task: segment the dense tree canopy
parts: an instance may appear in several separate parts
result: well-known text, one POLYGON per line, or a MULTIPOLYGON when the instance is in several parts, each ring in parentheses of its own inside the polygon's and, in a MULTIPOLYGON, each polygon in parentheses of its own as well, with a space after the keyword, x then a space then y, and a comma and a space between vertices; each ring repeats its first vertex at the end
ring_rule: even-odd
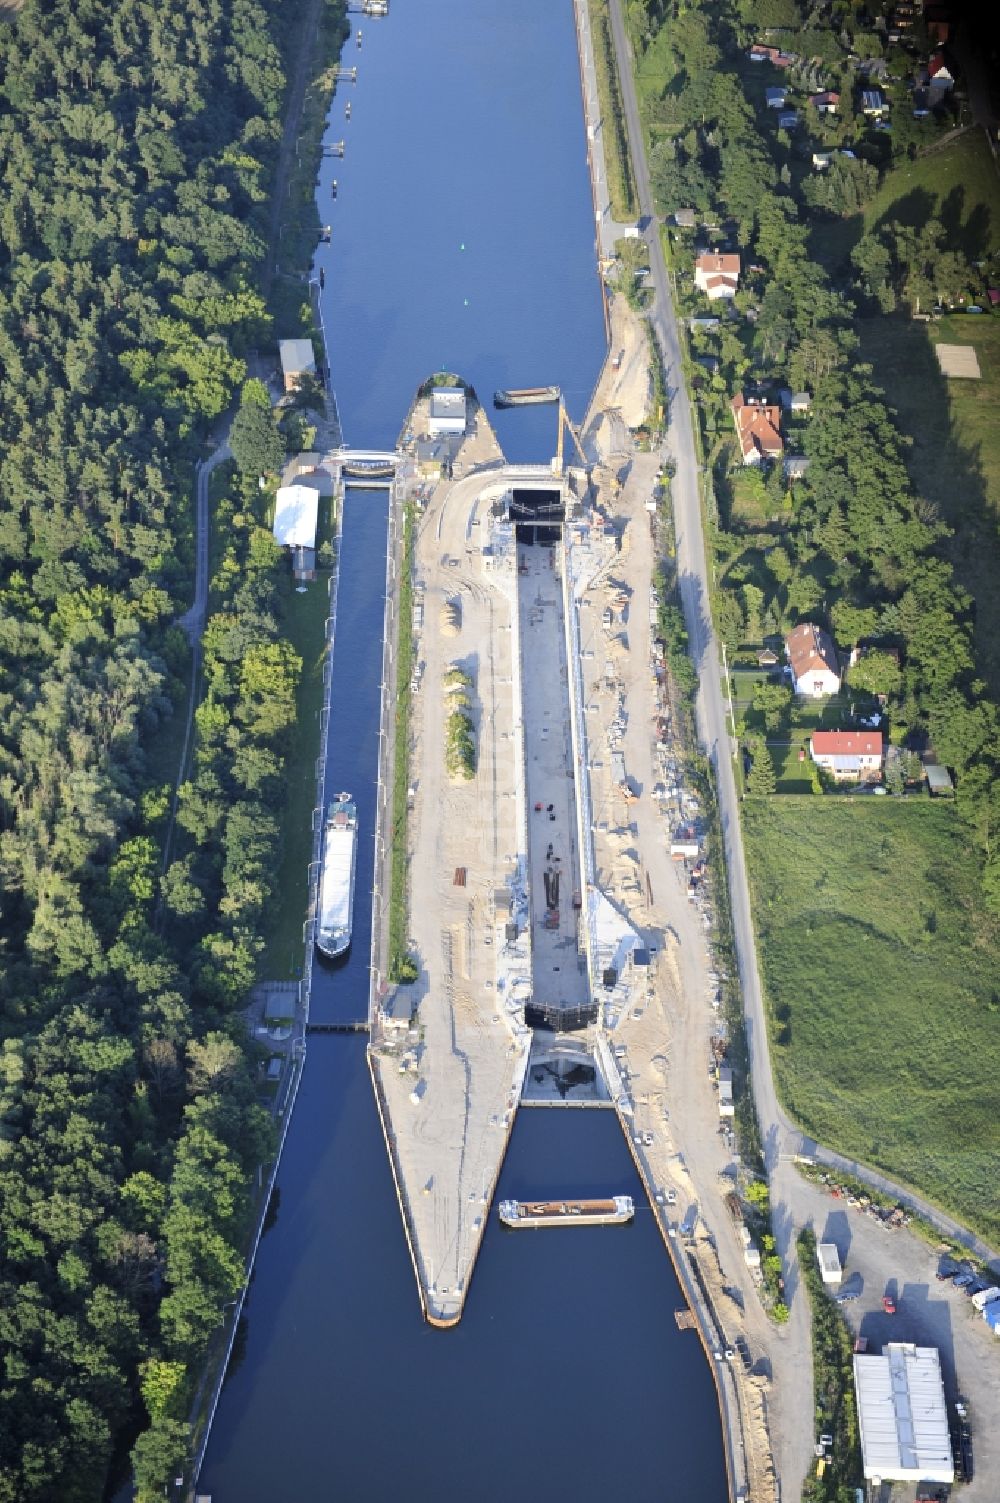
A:
POLYGON ((256 495, 237 511, 215 588, 204 656, 210 691, 199 713, 197 760, 181 804, 181 832, 161 884, 161 847, 169 799, 148 753, 184 693, 188 648, 174 622, 191 596, 191 469, 207 424, 228 408, 246 373, 246 354, 271 336, 259 282, 266 191, 279 137, 285 78, 280 47, 299 8, 293 0, 27 0, 15 21, 0 30, 0 909, 0 1503, 100 1498, 115 1445, 153 1420, 135 1455, 140 1494, 155 1497, 184 1454, 192 1372, 241 1278, 249 1173, 270 1150, 270 1123, 255 1103, 250 1045, 231 1013, 254 978, 261 912, 279 833, 274 803, 299 664, 279 635, 281 568, 256 495))
MULTIPOLYGON (((693 336, 697 353, 716 357, 717 375, 698 383, 698 411, 705 448, 711 459, 719 591, 715 607, 721 635, 731 652, 809 618, 824 621, 842 647, 869 646, 848 680, 854 688, 888 697, 894 739, 919 749, 928 744, 958 775, 959 803, 983 862, 985 894, 995 905, 1000 887, 994 789, 999 779, 1000 718, 976 673, 972 644, 973 601, 958 587, 943 553, 948 531, 909 481, 903 441, 881 390, 858 356, 854 304, 813 255, 816 220, 857 212, 878 187, 878 169, 862 152, 850 103, 864 38, 855 35, 859 21, 843 12, 844 35, 811 26, 797 0, 776 0, 763 10, 748 0, 705 0, 685 8, 641 0, 640 39, 653 57, 670 59, 660 94, 647 90, 647 114, 656 126, 651 160, 654 189, 663 215, 691 205, 743 252, 743 274, 734 309, 744 316, 693 336), (744 50, 766 24, 787 26, 780 43, 803 59, 789 73, 800 89, 841 85, 840 139, 859 149, 817 174, 792 172, 793 152, 764 109, 754 109, 744 50), (811 394, 811 411, 784 424, 789 448, 809 460, 807 473, 789 485, 779 464, 753 480, 737 473, 728 400, 741 387, 775 395, 782 387, 811 394), (754 524, 734 514, 735 485, 762 518, 754 524), (841 78, 824 59, 840 57, 841 78)), ((888 313, 903 301, 915 310, 969 293, 975 273, 936 219, 918 228, 892 222, 862 236, 853 253, 858 294, 888 313)), ((772 731, 784 710, 769 685, 754 702, 772 731)), ((750 781, 759 793, 774 777, 756 747, 750 781)), ((691 312, 704 312, 703 300, 682 274, 677 280, 691 312)), ((682 273, 692 250, 680 235, 675 253, 682 273)))

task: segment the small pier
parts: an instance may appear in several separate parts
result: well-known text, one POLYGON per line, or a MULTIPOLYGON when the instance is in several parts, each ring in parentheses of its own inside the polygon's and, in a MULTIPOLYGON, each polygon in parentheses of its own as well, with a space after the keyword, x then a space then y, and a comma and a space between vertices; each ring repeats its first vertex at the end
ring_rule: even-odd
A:
POLYGON ((356 66, 349 66, 338 65, 334 71, 334 78, 336 83, 348 82, 356 84, 358 76, 358 70, 356 66))
POLYGON ((345 143, 343 140, 327 144, 323 149, 323 156, 330 158, 343 158, 345 154, 345 143))

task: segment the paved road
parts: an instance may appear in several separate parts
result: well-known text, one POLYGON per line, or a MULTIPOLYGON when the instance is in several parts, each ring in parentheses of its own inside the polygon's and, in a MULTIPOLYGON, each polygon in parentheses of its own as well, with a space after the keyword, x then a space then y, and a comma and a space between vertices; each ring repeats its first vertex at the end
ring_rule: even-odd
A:
MULTIPOLYGON (((196 469, 196 510, 195 529, 196 563, 194 599, 192 605, 177 622, 188 637, 192 650, 189 698, 186 714, 185 733, 172 802, 169 822, 164 841, 161 871, 165 872, 171 859, 180 787, 186 777, 191 747, 194 714, 197 704, 200 685, 201 653, 201 640, 206 622, 209 584, 209 481, 213 470, 231 455, 227 442, 223 440, 208 459, 199 463, 196 469)), ((225 426, 228 433, 228 418, 225 426)))
POLYGON ((196 562, 194 599, 192 605, 177 622, 193 644, 199 641, 204 628, 207 611, 208 591, 209 520, 208 501, 209 480, 214 469, 231 455, 228 444, 224 439, 208 459, 199 463, 196 469, 196 518, 195 522, 196 562))
MULTIPOLYGON (((672 488, 680 592, 694 660, 699 672, 697 719, 699 735, 713 765, 729 881, 735 949, 744 1002, 745 1022, 754 1093, 770 1185, 774 1236, 784 1264, 790 1320, 775 1344, 775 1373, 784 1410, 776 1462, 788 1490, 797 1486, 812 1458, 812 1436, 810 1332, 806 1299, 797 1297, 798 1277, 794 1241, 796 1228, 811 1219, 815 1208, 811 1190, 792 1165, 793 1157, 808 1146, 778 1104, 772 1074, 757 959, 719 653, 710 614, 708 568, 702 524, 697 457, 669 280, 656 220, 632 65, 620 0, 608 0, 641 215, 646 226, 654 299, 649 318, 661 349, 671 406, 669 450, 676 468, 672 488)), ((888 1179, 852 1163, 853 1173, 919 1208, 930 1220, 987 1258, 996 1255, 964 1229, 888 1179)), ((846 1169, 848 1161, 819 1148, 815 1156, 846 1169)))
POLYGON ((799 1134, 793 1131, 778 1106, 770 1066, 725 705, 721 685, 721 663, 710 614, 708 570, 702 524, 698 463, 668 275, 657 225, 629 49, 619 0, 611 0, 610 11, 641 214, 646 224, 654 298, 650 320, 662 354, 671 408, 669 445, 675 469, 672 491, 680 592, 693 656, 699 672, 697 718, 699 735, 715 770, 718 802, 729 879, 736 956, 743 993, 747 1037, 757 1110, 768 1169, 776 1244, 784 1264, 790 1319, 781 1337, 781 1359, 774 1363, 785 1414, 781 1437, 775 1436, 777 1470, 794 1489, 809 1463, 813 1438, 809 1397, 793 1412, 794 1396, 811 1394, 810 1323, 805 1299, 797 1297, 794 1200, 799 1178, 788 1160, 799 1148, 799 1134))

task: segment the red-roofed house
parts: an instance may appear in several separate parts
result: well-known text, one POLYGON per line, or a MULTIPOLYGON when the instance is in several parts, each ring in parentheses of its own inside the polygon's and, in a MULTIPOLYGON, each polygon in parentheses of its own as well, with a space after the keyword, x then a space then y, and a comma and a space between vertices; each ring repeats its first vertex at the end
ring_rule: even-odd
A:
POLYGON ((786 637, 785 648, 791 669, 795 694, 817 697, 838 693, 840 686, 840 673, 833 641, 824 629, 813 623, 801 623, 786 637))
POLYGON ((813 761, 837 779, 872 782, 881 780, 883 740, 881 732, 834 731, 829 732, 815 731, 810 739, 810 752, 813 761))
POLYGON ((931 56, 927 66, 929 104, 933 107, 941 101, 954 87, 954 76, 948 67, 942 53, 938 51, 931 56))
POLYGON ((799 59, 797 54, 787 53, 775 47, 759 44, 755 44, 750 47, 748 54, 752 62, 770 61, 774 66, 786 68, 799 59))
POLYGON ((705 292, 710 300, 734 297, 737 292, 741 267, 740 255, 735 254, 706 253, 699 256, 695 263, 695 286, 705 292))
POLYGON ((743 464, 759 464, 765 459, 778 459, 783 451, 783 441, 780 431, 781 410, 779 406, 767 404, 763 399, 746 398, 740 393, 731 403, 743 464))
POLYGON ((809 96, 809 103, 815 107, 820 113, 835 114, 840 103, 840 94, 835 91, 826 91, 809 96))

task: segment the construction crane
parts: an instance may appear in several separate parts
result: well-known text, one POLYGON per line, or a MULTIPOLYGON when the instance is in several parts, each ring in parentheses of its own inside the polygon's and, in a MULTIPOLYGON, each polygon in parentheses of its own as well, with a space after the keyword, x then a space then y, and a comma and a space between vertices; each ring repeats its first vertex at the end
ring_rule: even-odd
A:
POLYGON ((588 462, 578 433, 568 416, 561 391, 560 390, 558 402, 558 422, 557 449, 553 468, 555 473, 559 475, 563 474, 564 434, 568 430, 584 467, 588 468, 588 462))

